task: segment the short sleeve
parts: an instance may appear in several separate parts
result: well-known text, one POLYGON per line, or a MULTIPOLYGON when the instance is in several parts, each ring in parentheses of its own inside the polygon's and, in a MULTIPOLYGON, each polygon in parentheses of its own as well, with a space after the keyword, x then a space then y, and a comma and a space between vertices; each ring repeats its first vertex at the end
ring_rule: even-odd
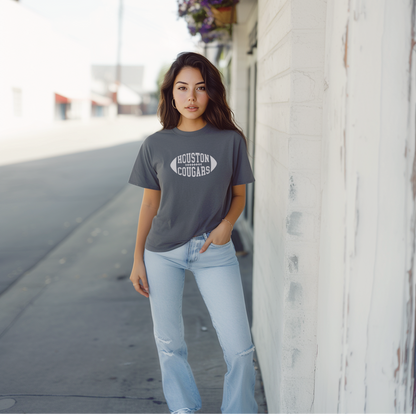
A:
POLYGON ((152 160, 148 139, 146 139, 141 146, 137 157, 135 162, 128 182, 134 185, 155 190, 160 190, 160 186, 156 171, 153 165, 152 160))
POLYGON ((255 181, 255 180, 248 157, 247 152, 246 144, 244 139, 241 135, 236 133, 238 137, 236 138, 234 147, 233 164, 233 171, 232 186, 250 183, 255 181))

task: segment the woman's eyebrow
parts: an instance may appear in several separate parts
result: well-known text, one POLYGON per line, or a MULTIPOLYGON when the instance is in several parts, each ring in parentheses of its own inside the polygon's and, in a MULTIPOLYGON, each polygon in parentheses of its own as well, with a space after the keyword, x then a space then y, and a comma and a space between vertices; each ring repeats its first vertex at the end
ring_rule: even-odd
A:
MULTIPOLYGON (((188 85, 188 83, 181 81, 177 81, 175 85, 178 83, 180 83, 188 85)), ((196 85, 200 84, 204 84, 206 82, 202 81, 201 82, 197 82, 196 85)))

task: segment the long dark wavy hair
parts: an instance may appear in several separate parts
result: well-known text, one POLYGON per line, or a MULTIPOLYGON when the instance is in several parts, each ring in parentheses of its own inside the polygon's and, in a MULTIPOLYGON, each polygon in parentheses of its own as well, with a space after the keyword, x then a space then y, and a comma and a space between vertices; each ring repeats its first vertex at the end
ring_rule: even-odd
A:
POLYGON ((172 105, 174 81, 181 70, 185 67, 190 67, 199 69, 204 80, 209 101, 205 111, 202 116, 204 120, 210 123, 220 130, 234 130, 240 133, 244 139, 247 146, 247 141, 242 131, 237 125, 234 118, 234 114, 228 105, 226 98, 226 92, 221 78, 221 74, 218 70, 207 58, 200 54, 191 52, 181 52, 177 57, 165 75, 163 82, 161 86, 161 91, 157 114, 163 127, 162 130, 177 127, 180 119, 180 114, 172 105))

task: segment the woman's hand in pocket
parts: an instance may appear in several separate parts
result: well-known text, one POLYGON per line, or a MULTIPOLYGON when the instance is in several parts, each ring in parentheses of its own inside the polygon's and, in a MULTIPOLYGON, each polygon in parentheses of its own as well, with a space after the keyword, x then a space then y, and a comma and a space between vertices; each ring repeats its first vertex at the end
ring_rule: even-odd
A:
POLYGON ((147 280, 146 271, 145 266, 143 260, 135 260, 133 266, 131 274, 130 279, 136 291, 142 295, 148 298, 149 296, 149 288, 147 280), (140 285, 140 279, 142 283, 140 285))
POLYGON ((206 251, 211 243, 218 245, 224 245, 230 241, 232 229, 230 225, 227 221, 222 221, 216 228, 212 230, 212 231, 205 242, 200 251, 201 254, 206 251))

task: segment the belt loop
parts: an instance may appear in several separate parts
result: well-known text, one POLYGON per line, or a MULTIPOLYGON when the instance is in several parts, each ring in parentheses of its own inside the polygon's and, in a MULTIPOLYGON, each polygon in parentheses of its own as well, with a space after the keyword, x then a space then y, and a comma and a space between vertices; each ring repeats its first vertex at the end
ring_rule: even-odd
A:
POLYGON ((204 240, 206 241, 207 237, 207 234, 205 233, 203 233, 204 240))

